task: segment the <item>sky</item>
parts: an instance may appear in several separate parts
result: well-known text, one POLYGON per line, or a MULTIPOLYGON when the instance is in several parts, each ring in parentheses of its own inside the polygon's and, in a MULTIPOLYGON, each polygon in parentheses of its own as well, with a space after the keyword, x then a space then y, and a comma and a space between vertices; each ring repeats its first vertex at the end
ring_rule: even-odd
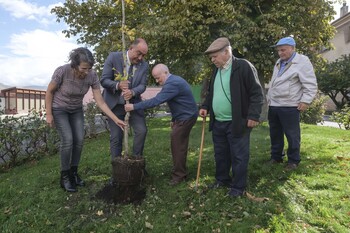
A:
MULTIPOLYGON (((59 66, 68 62, 68 56, 70 51, 77 47, 84 46, 76 43, 76 38, 66 39, 61 31, 68 27, 64 22, 57 23, 55 15, 50 13, 51 9, 56 6, 62 6, 64 1, 50 0, 0 0, 0 83, 10 86, 22 87, 29 86, 47 86, 55 69, 59 66)), ((341 4, 333 5, 338 13, 341 5, 341 4)), ((346 3, 349 5, 350 0, 346 3)), ((339 18, 339 14, 335 18, 339 18)))
POLYGON ((67 27, 65 23, 57 23, 55 15, 51 14, 50 11, 54 6, 63 5, 63 1, 51 0, 0 0, 0 83, 11 86, 23 87, 24 86, 47 86, 55 69, 59 66, 65 64, 68 60, 69 51, 81 45, 76 44, 76 39, 68 39, 60 32, 67 27))

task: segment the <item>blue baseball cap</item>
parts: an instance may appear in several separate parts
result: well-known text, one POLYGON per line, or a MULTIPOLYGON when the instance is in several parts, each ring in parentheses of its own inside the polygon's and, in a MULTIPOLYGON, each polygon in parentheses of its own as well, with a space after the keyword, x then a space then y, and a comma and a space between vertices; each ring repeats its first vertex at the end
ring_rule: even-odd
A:
POLYGON ((271 46, 274 47, 285 45, 289 45, 295 47, 296 45, 296 44, 295 40, 291 37, 285 37, 281 39, 276 43, 278 44, 271 46))

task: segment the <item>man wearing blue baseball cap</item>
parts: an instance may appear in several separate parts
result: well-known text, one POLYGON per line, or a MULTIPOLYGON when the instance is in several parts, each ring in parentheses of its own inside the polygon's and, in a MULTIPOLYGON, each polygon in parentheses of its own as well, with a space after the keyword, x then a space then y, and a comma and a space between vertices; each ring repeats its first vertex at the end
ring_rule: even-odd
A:
POLYGON ((301 140, 300 131, 300 112, 306 110, 313 100, 317 92, 317 82, 313 67, 308 57, 300 54, 295 51, 296 43, 292 37, 286 37, 279 40, 276 45, 271 46, 276 48, 279 58, 274 66, 272 78, 269 85, 269 89, 267 95, 267 99, 269 107, 268 118, 270 130, 271 150, 271 158, 267 163, 272 164, 283 163, 284 149, 284 135, 286 136, 288 143, 287 155, 288 159, 285 170, 293 170, 297 168, 300 162, 300 144, 301 140))
POLYGON ((281 39, 280 39, 277 44, 272 46, 273 47, 275 47, 285 45, 289 45, 295 47, 296 45, 295 40, 291 37, 285 37, 281 39))

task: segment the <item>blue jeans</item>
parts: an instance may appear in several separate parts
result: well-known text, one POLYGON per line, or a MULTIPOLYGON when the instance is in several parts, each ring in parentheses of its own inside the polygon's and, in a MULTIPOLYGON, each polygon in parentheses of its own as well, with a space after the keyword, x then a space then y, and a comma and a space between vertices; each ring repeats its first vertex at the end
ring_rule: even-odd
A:
POLYGON ((61 167, 61 171, 69 170, 71 166, 78 166, 80 161, 83 146, 84 134, 84 116, 83 109, 81 108, 73 110, 61 109, 53 109, 54 122, 60 137, 60 153, 61 167))
POLYGON ((245 134, 241 137, 233 137, 231 128, 232 121, 224 122, 214 121, 212 133, 214 148, 216 167, 216 173, 215 177, 218 182, 226 184, 230 184, 231 188, 239 193, 243 193, 247 185, 249 156, 250 136, 251 129, 248 129, 245 134), (229 173, 232 168, 232 179, 229 173))
POLYGON ((268 113, 268 118, 270 130, 271 150, 271 159, 278 161, 282 161, 284 153, 284 136, 285 134, 287 139, 288 143, 287 155, 289 163, 294 163, 298 164, 300 161, 300 143, 301 139, 300 132, 300 113, 297 107, 276 107, 270 106, 268 113))
MULTIPOLYGON (((137 110, 130 113, 129 123, 133 130, 134 135, 133 146, 133 150, 131 155, 138 156, 143 156, 143 153, 147 130, 144 112, 143 110, 137 110)), ((121 156, 122 150, 123 141, 124 133, 119 126, 118 126, 110 119, 108 119, 110 130, 110 149, 111 159, 112 159, 118 156, 121 156)), ((118 105, 111 110, 119 119, 124 120, 125 116, 124 105, 118 105)))

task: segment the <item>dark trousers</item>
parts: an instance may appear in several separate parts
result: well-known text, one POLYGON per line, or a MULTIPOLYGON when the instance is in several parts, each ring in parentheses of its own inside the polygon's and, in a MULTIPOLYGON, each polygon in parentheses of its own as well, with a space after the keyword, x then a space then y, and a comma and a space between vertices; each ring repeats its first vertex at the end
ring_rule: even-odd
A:
POLYGON ((52 114, 53 112, 54 122, 57 130, 60 137, 60 157, 61 171, 69 170, 71 166, 78 166, 79 164, 83 147, 84 135, 84 117, 83 108, 73 110, 59 109, 53 109, 52 114))
POLYGON ((250 135, 251 129, 247 129, 245 134, 241 137, 233 137, 231 128, 232 121, 224 122, 214 121, 212 132, 212 136, 214 145, 215 160, 216 166, 216 172, 215 176, 217 181, 221 183, 230 184, 231 188, 241 193, 244 191, 247 185, 248 169, 249 157, 250 135), (232 179, 230 173, 230 169, 232 169, 232 179))
POLYGON ((271 150, 271 158, 278 161, 282 161, 284 153, 284 134, 286 137, 288 142, 288 146, 287 153, 289 163, 294 163, 298 164, 300 161, 300 143, 301 139, 300 134, 300 113, 297 107, 276 107, 270 106, 268 113, 268 118, 270 130, 271 150))
MULTIPOLYGON (((134 135, 133 146, 132 154, 128 155, 139 156, 143 156, 144 147, 147 131, 144 112, 143 110, 137 110, 130 113, 129 123, 133 130, 134 135)), ((118 156, 121 156, 124 133, 121 128, 114 123, 111 119, 109 119, 110 135, 110 149, 111 159, 112 159, 118 156)), ((119 119, 124 120, 125 116, 124 105, 118 105, 111 110, 119 119)))
POLYGON ((187 169, 186 165, 187 155, 189 140, 189 136, 192 128, 196 122, 198 118, 193 118, 183 121, 175 121, 172 126, 171 137, 171 148, 173 163, 172 180, 181 181, 187 177, 187 169))

